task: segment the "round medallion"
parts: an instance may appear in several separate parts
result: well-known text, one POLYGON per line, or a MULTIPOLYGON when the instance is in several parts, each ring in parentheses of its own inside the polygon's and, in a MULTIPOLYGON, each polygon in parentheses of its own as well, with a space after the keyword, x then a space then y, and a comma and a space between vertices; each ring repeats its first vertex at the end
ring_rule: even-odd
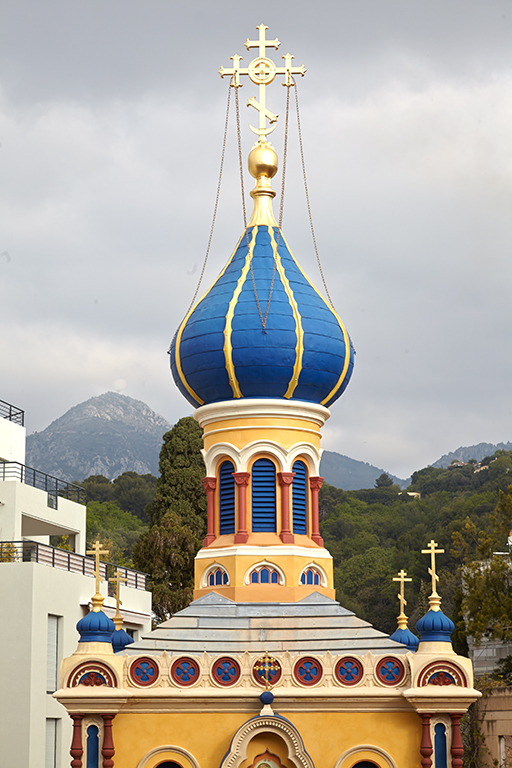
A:
POLYGON ((179 686, 189 686, 194 684, 198 680, 200 672, 199 665, 194 659, 187 657, 183 657, 178 659, 172 664, 170 673, 172 681, 179 686))
POLYGON ((363 676, 363 667, 360 661, 353 657, 345 657, 338 661, 335 667, 335 675, 337 680, 343 684, 351 686, 359 683, 363 676))
POLYGON ((157 680, 159 676, 159 667, 157 663, 154 659, 147 657, 144 657, 137 659, 131 664, 129 672, 131 679, 136 685, 146 687, 154 684, 157 680))
POLYGON ((295 679, 301 684, 307 686, 312 686, 317 684, 322 678, 323 670, 321 663, 317 659, 310 657, 304 657, 297 662, 294 667, 293 672, 295 679))
POLYGON ((248 71, 249 76, 253 83, 260 85, 261 84, 267 85, 273 81, 276 75, 276 68, 273 62, 269 59, 265 57, 260 57, 255 59, 249 64, 248 71))
POLYGON ((241 674, 240 667, 237 661, 228 657, 222 657, 215 662, 212 667, 211 672, 214 681, 222 686, 230 686, 235 684, 238 680, 241 674))
POLYGON ((273 687, 280 679, 282 675, 282 668, 280 662, 273 657, 266 655, 256 660, 253 666, 252 674, 255 682, 264 687, 268 684, 273 687))
POLYGON ((403 663, 398 659, 394 657, 387 657, 380 660, 376 668, 376 674, 379 681, 385 685, 391 686, 400 684, 405 674, 405 669, 403 663))

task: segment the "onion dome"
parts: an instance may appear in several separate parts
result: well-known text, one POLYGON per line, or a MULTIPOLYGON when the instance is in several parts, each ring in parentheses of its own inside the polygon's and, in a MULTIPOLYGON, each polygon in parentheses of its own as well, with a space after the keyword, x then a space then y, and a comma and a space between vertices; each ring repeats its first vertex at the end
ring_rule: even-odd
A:
POLYGON ((114 653, 122 652, 125 648, 125 647, 133 643, 134 639, 123 629, 116 629, 113 633, 111 642, 112 642, 113 649, 114 653))
POLYGON ((451 642, 451 634, 455 628, 453 621, 446 616, 440 609, 435 610, 431 609, 415 624, 417 629, 420 633, 420 642, 451 642))
POLYGON ((80 635, 80 642, 100 642, 111 643, 113 633, 115 629, 114 623, 103 611, 91 610, 88 614, 77 623, 76 627, 80 635))
POLYGON ((417 650, 419 643, 419 639, 407 627, 403 628, 398 627, 395 631, 390 637, 390 640, 400 643, 406 646, 410 651, 414 652, 417 650))
POLYGON ((328 407, 342 395, 351 377, 354 360, 354 351, 348 334, 340 318, 307 277, 294 257, 272 214, 271 200, 275 193, 270 186, 270 180, 277 171, 277 156, 269 143, 255 145, 249 156, 249 171, 258 180, 251 194, 255 203, 252 217, 227 264, 210 288, 188 313, 179 327, 170 349, 173 378, 182 394, 194 406, 242 398, 281 398, 318 403, 328 407))

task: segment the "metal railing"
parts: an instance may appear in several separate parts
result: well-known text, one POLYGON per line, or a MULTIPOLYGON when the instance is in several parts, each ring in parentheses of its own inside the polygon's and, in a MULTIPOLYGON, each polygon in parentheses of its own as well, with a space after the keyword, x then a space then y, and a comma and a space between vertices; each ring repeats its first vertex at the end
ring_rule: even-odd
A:
POLYGON ((24 427, 24 411, 4 401, 0 400, 0 418, 3 418, 18 424, 24 427))
POLYGON ((71 483, 64 481, 40 471, 26 466, 18 462, 0 462, 0 481, 11 480, 16 480, 23 483, 45 491, 53 497, 62 497, 82 504, 86 504, 86 493, 85 489, 71 483))
MULTIPOLYGON (((0 542, 0 564, 14 562, 35 562, 87 576, 94 577, 95 563, 94 558, 82 555, 30 540, 22 541, 6 541, 0 542)), ((118 569, 121 571, 122 578, 127 578, 126 586, 146 591, 148 574, 114 564, 100 561, 100 576, 104 581, 114 577, 118 569)), ((114 585, 109 583, 109 594, 113 593, 114 585)))

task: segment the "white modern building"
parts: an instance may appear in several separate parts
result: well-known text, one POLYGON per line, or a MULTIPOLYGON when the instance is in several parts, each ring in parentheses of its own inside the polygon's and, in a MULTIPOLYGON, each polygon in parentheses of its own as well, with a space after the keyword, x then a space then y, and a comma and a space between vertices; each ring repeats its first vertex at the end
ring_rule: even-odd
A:
MULTIPOLYGON (((0 637, 0 720, 1 768, 16 765, 32 768, 63 768, 69 765, 72 724, 64 708, 51 696, 58 686, 60 661, 75 651, 78 639, 76 624, 87 613, 90 600, 95 591, 94 559, 86 555, 86 519, 85 492, 81 488, 25 466, 25 446, 26 434, 23 411, 0 400, 0 603, 2 618, 0 637), (67 535, 73 552, 50 546, 50 536, 67 535)), ((151 593, 146 590, 146 575, 129 569, 121 568, 127 583, 121 586, 122 613, 125 630, 136 639, 151 629, 151 593)), ((101 562, 102 592, 105 597, 104 612, 112 618, 115 612, 115 601, 109 580, 118 567, 101 562)))

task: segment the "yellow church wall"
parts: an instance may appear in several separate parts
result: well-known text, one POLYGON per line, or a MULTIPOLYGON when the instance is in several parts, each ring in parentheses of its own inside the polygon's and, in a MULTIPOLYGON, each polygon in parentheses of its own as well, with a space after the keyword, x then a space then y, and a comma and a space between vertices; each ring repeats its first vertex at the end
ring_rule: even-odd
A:
POLYGON ((206 426, 203 438, 206 451, 219 442, 228 442, 240 450, 250 443, 264 439, 274 441, 288 450, 295 444, 302 442, 310 443, 318 450, 320 446, 320 426, 314 422, 301 419, 268 417, 248 418, 239 417, 227 420, 221 420, 210 423, 206 426))
MULTIPOLYGON (((390 755, 398 768, 421 768, 421 757, 419 750, 421 739, 421 721, 415 712, 283 712, 278 713, 286 718, 297 728, 304 742, 304 746, 317 768, 333 768, 343 754, 352 752, 337 768, 351 768, 359 760, 369 759, 381 768, 389 768, 389 764, 378 750, 390 755), (376 747, 378 751, 371 751, 370 746, 376 747)), ((229 749, 232 738, 236 732, 255 712, 226 712, 212 711, 211 705, 205 713, 119 713, 114 721, 115 764, 127 768, 154 768, 166 759, 173 759, 185 768, 195 768, 182 752, 173 752, 172 746, 187 751, 197 762, 201 768, 218 768, 229 749), (160 747, 167 747, 165 752, 155 750, 160 747), (142 760, 154 750, 153 755, 146 760, 142 760)), ((284 766, 290 768, 283 741, 272 734, 266 735, 260 733, 249 745, 246 759, 241 764, 242 768, 250 766, 255 756, 268 749, 278 755, 284 766)))
MULTIPOLYGON (((212 552, 212 557, 195 559, 195 582, 194 599, 213 591, 235 601, 262 602, 274 601, 279 602, 287 602, 300 600, 315 591, 334 599, 335 593, 333 585, 333 568, 331 556, 315 557, 315 548, 300 554, 268 554, 263 550, 257 554, 242 555, 243 547, 236 547, 231 554, 212 552), (263 562, 276 568, 284 573, 286 585, 260 584, 244 584, 244 578, 253 567, 263 562), (222 565, 229 574, 230 582, 228 586, 202 586, 203 575, 214 564, 222 565), (325 574, 325 585, 300 585, 300 577, 303 570, 307 565, 314 565, 325 574)), ((326 550, 317 547, 316 551, 325 555, 326 550)))

